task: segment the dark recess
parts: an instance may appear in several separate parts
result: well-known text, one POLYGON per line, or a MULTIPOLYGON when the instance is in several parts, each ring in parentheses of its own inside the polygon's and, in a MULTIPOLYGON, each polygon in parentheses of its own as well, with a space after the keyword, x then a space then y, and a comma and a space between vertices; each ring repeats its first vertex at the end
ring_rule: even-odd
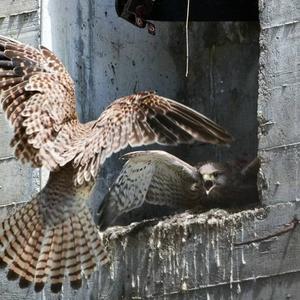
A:
MULTIPOLYGON (((258 21, 259 17, 258 12, 258 0, 190 0, 190 20, 193 21, 258 21)), ((149 20, 170 21, 185 21, 186 17, 187 0, 156 0, 152 11, 149 20)))
MULTIPOLYGON (((190 21, 258 21, 259 17, 258 12, 258 0, 190 0, 190 21)), ((186 17, 187 0, 157 0, 155 3, 149 20, 170 21, 185 21, 186 17)))

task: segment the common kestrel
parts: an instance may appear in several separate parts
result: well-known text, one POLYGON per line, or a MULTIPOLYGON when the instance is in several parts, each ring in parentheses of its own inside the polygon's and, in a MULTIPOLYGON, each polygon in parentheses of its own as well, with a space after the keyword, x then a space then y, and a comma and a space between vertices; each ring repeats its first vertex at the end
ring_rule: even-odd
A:
POLYGON ((42 290, 47 280, 51 285, 51 291, 56 292, 60 291, 65 277, 69 278, 72 288, 80 288, 83 278, 92 274, 98 264, 103 264, 108 261, 107 254, 98 234, 97 228, 86 205, 86 201, 89 197, 98 171, 108 157, 129 145, 133 147, 155 143, 166 145, 176 145, 180 143, 191 143, 195 141, 216 144, 229 144, 233 139, 225 130, 203 115, 175 101, 159 96, 152 92, 144 92, 120 98, 107 107, 98 119, 84 124, 80 123, 76 115, 74 83, 60 60, 49 50, 44 47, 37 49, 5 37, 0 37, 0 97, 3 109, 14 128, 14 135, 10 145, 15 149, 16 158, 35 167, 43 166, 51 170, 49 179, 45 187, 26 204, 3 221, 0 226, 0 264, 3 268, 8 265, 8 279, 19 279, 20 288, 26 287, 33 283, 36 291, 42 290))
MULTIPOLYGON (((222 163, 212 162, 199 163, 197 166, 192 166, 178 158, 164 151, 138 151, 129 153, 123 156, 126 161, 119 175, 111 187, 108 193, 105 197, 99 209, 99 223, 102 230, 113 224, 118 217, 128 212, 141 207, 144 203, 161 206, 165 206, 180 210, 193 208, 198 206, 204 209, 215 208, 243 207, 257 202, 258 198, 257 194, 256 179, 259 164, 257 158, 250 163, 243 161, 235 161, 222 163)), ((144 214, 143 211, 138 214, 144 214)))

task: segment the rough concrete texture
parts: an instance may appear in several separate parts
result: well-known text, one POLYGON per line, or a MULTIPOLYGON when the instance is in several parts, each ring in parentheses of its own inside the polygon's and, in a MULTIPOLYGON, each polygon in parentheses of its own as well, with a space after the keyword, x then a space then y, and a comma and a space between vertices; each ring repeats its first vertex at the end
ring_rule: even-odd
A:
POLYGON ((260 1, 262 31, 260 37, 260 44, 261 52, 260 57, 258 113, 260 122, 259 143, 259 154, 262 159, 262 172, 266 181, 262 184, 263 202, 269 204, 288 201, 293 202, 300 199, 300 130, 300 60, 300 4, 298 0, 293 0, 279 5, 277 1, 260 1))
MULTIPOLYGON (((108 270, 103 269, 98 277, 100 281, 96 299, 120 299, 122 295, 127 299, 254 299, 283 299, 273 296, 280 292, 284 294, 279 287, 273 291, 268 289, 268 281, 264 284, 260 279, 279 277, 284 284, 286 274, 299 272, 300 261, 295 262, 292 253, 298 253, 300 249, 297 240, 297 234, 299 230, 281 237, 268 240, 248 246, 233 246, 234 242, 246 241, 257 236, 263 236, 279 228, 290 221, 286 213, 299 213, 294 204, 283 204, 266 210, 262 209, 232 214, 219 210, 213 210, 207 213, 196 215, 186 213, 162 222, 143 230, 134 231, 135 224, 118 232, 113 229, 107 231, 106 236, 110 236, 110 243, 113 257, 117 257, 108 270), (272 258, 272 264, 268 259, 272 258)), ((289 292, 297 296, 294 290, 289 288, 289 292)))
MULTIPOLYGON (((284 235, 249 245, 235 246, 234 243, 264 236, 284 228, 284 225, 290 222, 290 215, 295 215, 299 217, 300 210, 297 204, 288 203, 275 205, 267 209, 259 209, 235 213, 231 213, 221 210, 212 210, 206 213, 200 214, 189 212, 163 220, 154 220, 142 223, 134 223, 127 227, 115 227, 108 230, 103 234, 103 239, 107 244, 110 251, 112 260, 111 264, 102 268, 78 291, 71 291, 66 283, 63 292, 59 295, 50 295, 48 287, 43 293, 35 295, 31 287, 24 291, 25 299, 147 299, 214 299, 218 300, 233 299, 298 299, 300 261, 295 259, 300 250, 299 237, 299 227, 284 235)), ((20 299, 15 283, 1 284, 1 291, 4 299, 20 299)))
MULTIPOLYGON (((259 28, 256 23, 195 23, 190 25, 190 75, 185 79, 185 51, 184 24, 174 23, 157 23, 157 36, 153 37, 116 17, 112 0, 76 0, 68 1, 44 0, 43 5, 43 41, 59 55, 66 64, 77 84, 78 111, 82 120, 87 121, 96 117, 112 99, 138 90, 155 89, 161 94, 179 100, 206 114, 228 128, 236 138, 236 143, 229 149, 197 145, 169 150, 190 162, 199 160, 231 158, 243 154, 253 157, 257 150, 257 95, 259 90, 258 106, 260 127, 258 145, 263 161, 260 186, 263 190, 262 199, 265 204, 271 204, 268 208, 232 214, 221 210, 214 210, 203 214, 187 213, 161 221, 132 225, 122 228, 111 228, 103 234, 111 253, 112 263, 101 269, 77 292, 71 291, 66 284, 63 293, 57 296, 50 295, 48 290, 36 296, 30 288, 21 292, 14 283, 9 283, 4 279, 0 280, 1 299, 201 299, 298 299, 300 286, 299 227, 287 234, 248 245, 235 247, 234 243, 268 235, 277 231, 299 214, 299 170, 298 140, 299 134, 299 51, 299 5, 297 0, 279 2, 274 0, 260 0, 261 27, 260 50, 259 88, 257 82, 259 47, 258 40, 259 28)), ((99 204, 108 186, 119 170, 118 154, 107 162, 99 177, 99 184, 92 201, 94 210, 99 204)))

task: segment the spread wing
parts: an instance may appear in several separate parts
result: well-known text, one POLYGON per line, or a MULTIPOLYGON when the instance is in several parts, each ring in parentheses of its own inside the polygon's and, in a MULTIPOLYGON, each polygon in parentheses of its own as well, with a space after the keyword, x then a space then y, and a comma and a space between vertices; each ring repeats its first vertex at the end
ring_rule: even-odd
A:
POLYGON ((123 167, 118 177, 105 197, 99 209, 101 227, 105 228, 115 220, 116 218, 124 213, 139 207, 145 202, 156 205, 162 205, 177 208, 191 208, 201 204, 201 200, 205 195, 197 169, 193 167, 176 157, 164 151, 139 151, 126 154, 124 158, 128 160, 123 167))
MULTIPOLYGON (((61 165, 68 161, 73 160, 74 167, 78 168, 76 182, 80 184, 96 176, 98 169, 111 154, 130 145, 131 147, 156 143, 167 145, 176 145, 180 143, 191 143, 197 141, 205 143, 220 144, 227 144, 232 141, 232 137, 222 128, 201 114, 177 102, 157 95, 152 92, 145 92, 121 98, 113 102, 101 115, 98 120, 82 125, 80 132, 72 132, 73 137, 70 148, 68 142, 63 152, 58 155, 58 160, 61 165)), ((58 141, 57 146, 52 146, 52 149, 57 149, 64 141, 58 141)))
POLYGON ((81 184, 85 181, 89 181, 96 176, 99 168, 110 155, 129 145, 136 146, 154 143, 175 145, 181 143, 191 143, 195 141, 216 144, 229 144, 233 138, 222 128, 201 114, 175 101, 159 96, 152 92, 140 93, 115 100, 100 116, 97 120, 84 124, 80 124, 77 118, 75 108, 75 96, 73 82, 62 64, 54 54, 46 48, 36 49, 4 37, 0 37, 0 99, 5 113, 13 125, 15 133, 11 143, 15 148, 16 157, 25 162, 30 162, 35 166, 43 165, 52 171, 72 162, 77 171, 75 178, 76 184, 81 184))
POLYGON ((41 156, 41 151, 48 143, 53 141, 66 124, 77 122, 75 107, 75 99, 74 86, 72 80, 63 65, 51 51, 43 47, 37 49, 8 38, 0 36, 0 100, 4 111, 14 128, 14 135, 10 145, 15 147, 15 154, 17 158, 24 162, 31 162, 33 166, 41 166, 45 161, 50 170, 57 167, 57 163, 50 158, 41 156))

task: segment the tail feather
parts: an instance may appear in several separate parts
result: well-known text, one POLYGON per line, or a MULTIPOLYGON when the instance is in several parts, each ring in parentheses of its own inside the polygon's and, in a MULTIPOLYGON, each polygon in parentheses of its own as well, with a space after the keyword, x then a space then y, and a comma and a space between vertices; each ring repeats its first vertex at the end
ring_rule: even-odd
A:
MULTIPOLYGON (((38 222, 38 218, 36 215, 36 211, 33 204, 36 200, 33 200, 30 204, 16 211, 14 215, 3 221, 0 228, 0 242, 3 249, 5 249, 0 255, 0 256, 5 263, 10 265, 14 263, 12 270, 19 268, 15 266, 19 261, 23 259, 23 251, 22 247, 27 244, 26 243, 30 237, 32 232, 35 228, 38 222)), ((19 272, 20 273, 24 272, 23 271, 22 267, 19 272)))
POLYGON ((36 292, 41 291, 46 283, 50 283, 52 292, 56 293, 60 291, 65 278, 68 277, 73 288, 80 288, 83 276, 88 277, 94 272, 97 265, 108 262, 106 252, 100 240, 98 231, 93 221, 90 213, 87 207, 83 208, 78 214, 74 214, 63 220, 63 222, 50 226, 43 219, 41 213, 41 207, 38 199, 34 199, 15 212, 0 224, 0 267, 4 268, 7 264, 9 269, 7 276, 11 281, 20 278, 19 284, 22 289, 33 283, 36 292))
POLYGON ((57 253, 53 262, 53 267, 50 274, 51 290, 52 292, 56 293, 60 291, 62 287, 63 280, 66 274, 66 263, 69 259, 68 253, 69 249, 73 249, 74 247, 70 244, 72 241, 73 237, 71 233, 72 233, 72 229, 70 226, 70 219, 63 224, 61 232, 61 236, 59 240, 57 241, 58 243, 57 253))
POLYGON ((40 254, 41 249, 42 241, 44 235, 42 227, 39 223, 36 228, 33 232, 24 249, 24 253, 26 253, 26 256, 24 257, 27 262, 25 271, 26 269, 26 274, 24 277, 24 279, 30 282, 34 280, 38 258, 40 254))
POLYGON ((7 275, 8 280, 17 280, 20 276, 19 286, 22 288, 28 287, 33 279, 34 269, 34 259, 36 256, 36 245, 38 245, 41 231, 41 227, 39 223, 38 212, 36 208, 36 198, 33 201, 15 212, 15 213, 2 223, 2 229, 0 233, 0 239, 2 246, 5 250, 1 254, 1 258, 10 269, 7 275))
POLYGON ((80 224, 84 234, 84 240, 82 240, 84 247, 84 248, 81 247, 82 252, 81 254, 83 258, 82 263, 82 267, 85 273, 86 277, 89 277, 90 275, 94 270, 97 264, 97 260, 96 262, 95 257, 93 246, 93 245, 90 240, 91 238, 92 233, 91 228, 94 226, 90 223, 89 216, 90 218, 90 214, 88 211, 88 217, 86 213, 83 213, 79 219, 78 220, 80 224))
POLYGON ((68 259, 68 263, 66 266, 67 273, 70 279, 72 287, 76 289, 77 289, 81 287, 81 263, 80 240, 83 236, 83 234, 80 230, 80 227, 77 216, 71 218, 70 226, 70 230, 74 233, 70 242, 70 247, 68 247, 68 252, 67 250, 66 256, 68 259))
MULTIPOLYGON (((7 248, 7 252, 10 253, 10 257, 12 258, 11 263, 10 270, 17 274, 19 274, 16 276, 16 280, 19 275, 22 278, 26 279, 27 277, 31 277, 32 279, 32 274, 34 273, 34 269, 32 266, 32 255, 28 254, 27 250, 28 246, 27 241, 31 239, 31 235, 30 237, 27 231, 27 234, 23 235, 20 232, 16 239, 11 242, 8 246, 7 248), (25 247, 22 245, 26 245, 25 247)), ((6 260, 6 263, 8 263, 8 260, 6 260)))
POLYGON ((68 240, 65 239, 67 238, 64 234, 64 227, 60 226, 59 227, 58 229, 57 226, 54 230, 54 234, 53 245, 54 245, 50 254, 51 261, 50 262, 50 271, 48 275, 50 277, 51 287, 51 291, 55 293, 59 292, 61 289, 65 274, 65 265, 64 252, 64 248, 67 244, 68 240))
POLYGON ((49 255, 51 243, 52 241, 53 235, 52 231, 46 231, 46 229, 44 229, 44 233, 42 237, 41 242, 39 246, 39 253, 37 257, 33 259, 35 268, 34 270, 32 283, 33 281, 34 285, 34 288, 36 292, 40 292, 44 287, 46 279, 44 280, 43 281, 43 276, 44 272, 47 268, 48 255, 49 255))
POLYGON ((40 255, 38 259, 36 268, 35 277, 35 282, 39 283, 44 285, 46 283, 49 272, 50 274, 51 264, 52 259, 51 252, 53 251, 54 245, 53 241, 54 239, 54 230, 48 230, 46 233, 42 246, 40 255))
MULTIPOLYGON (((52 269, 51 276, 50 274, 51 290, 55 292, 60 290, 65 276, 68 274, 71 282, 74 281, 81 280, 81 264, 79 259, 78 261, 78 252, 77 248, 75 244, 75 231, 73 231, 72 222, 72 218, 64 223, 62 230, 63 238, 60 240, 62 241, 60 249, 57 250, 57 256, 55 260, 55 264, 52 269), (77 277, 72 276, 72 272, 77 274, 77 277)), ((81 228, 77 228, 77 232, 80 232, 81 228)))

